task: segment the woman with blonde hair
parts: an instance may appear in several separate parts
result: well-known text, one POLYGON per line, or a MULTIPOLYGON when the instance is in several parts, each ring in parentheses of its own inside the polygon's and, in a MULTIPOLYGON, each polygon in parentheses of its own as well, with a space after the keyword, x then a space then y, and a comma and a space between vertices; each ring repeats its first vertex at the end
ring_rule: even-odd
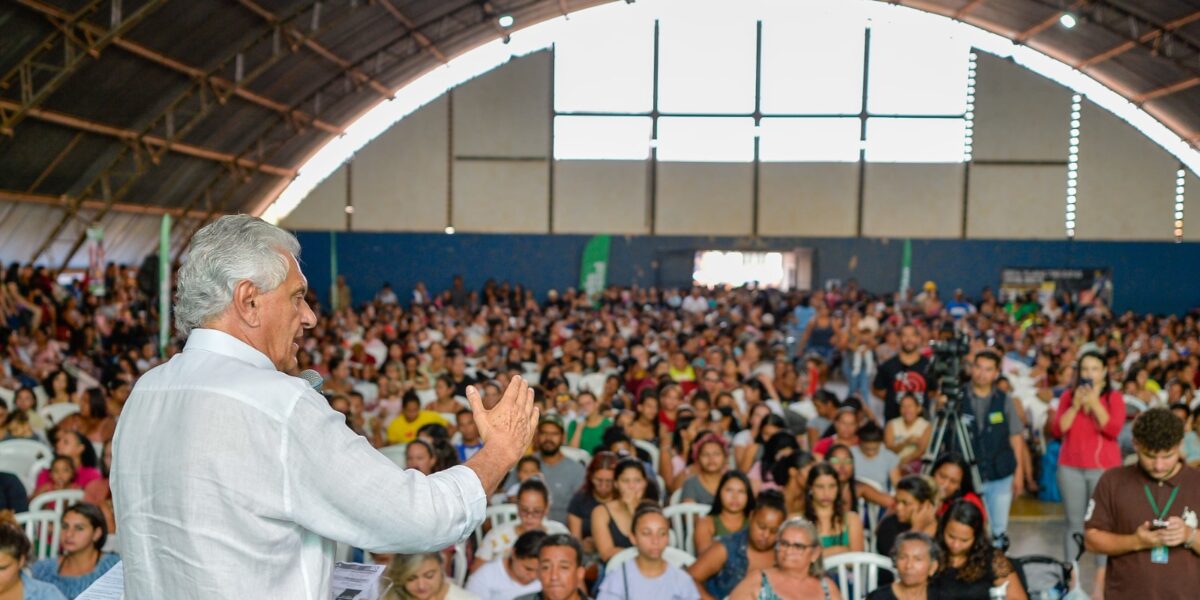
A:
POLYGON ((447 578, 441 553, 433 552, 413 555, 396 555, 383 575, 394 582, 390 592, 381 600, 480 600, 478 596, 461 588, 447 578))
POLYGON ((732 600, 780 600, 784 597, 793 598, 822 598, 826 600, 841 600, 841 595, 836 585, 826 576, 821 556, 822 549, 817 529, 810 521, 797 517, 786 520, 780 527, 775 548, 776 561, 773 567, 750 572, 728 597, 732 600))

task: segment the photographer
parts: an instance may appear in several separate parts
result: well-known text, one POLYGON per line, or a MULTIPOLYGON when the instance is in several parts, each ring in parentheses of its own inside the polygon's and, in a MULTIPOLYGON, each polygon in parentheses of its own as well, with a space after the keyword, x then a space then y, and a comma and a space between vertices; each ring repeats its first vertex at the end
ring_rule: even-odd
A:
POLYGON ((1195 583, 1200 580, 1200 536, 1197 532, 1196 507, 1200 506, 1200 472, 1183 465, 1181 450, 1184 424, 1166 408, 1153 408, 1139 415, 1132 426, 1137 464, 1107 470, 1100 479, 1088 507, 1085 525, 1085 543, 1088 550, 1109 556, 1104 593, 1107 600, 1130 598, 1179 599, 1196 597, 1195 583))

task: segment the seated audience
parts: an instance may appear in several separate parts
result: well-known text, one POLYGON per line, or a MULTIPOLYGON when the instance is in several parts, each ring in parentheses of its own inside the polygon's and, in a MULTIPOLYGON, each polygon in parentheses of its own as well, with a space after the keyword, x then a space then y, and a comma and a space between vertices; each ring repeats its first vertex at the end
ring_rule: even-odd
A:
POLYGON ((686 471, 691 474, 686 478, 680 488, 682 501, 704 504, 711 504, 723 474, 728 469, 729 457, 725 440, 715 433, 703 434, 693 445, 692 450, 693 461, 686 471))
POLYGON ((938 570, 940 561, 941 551, 931 536, 919 531, 905 531, 895 538, 895 543, 890 552, 898 576, 894 582, 877 588, 867 596, 867 600, 923 600, 940 598, 929 589, 931 579, 938 570))
MULTIPOLYGON (((75 482, 76 476, 76 469, 71 458, 57 454, 52 461, 50 469, 50 480, 38 485, 30 499, 32 499, 52 491, 75 490, 82 490, 82 486, 75 482)), ((47 510, 53 510, 53 503, 47 506, 47 510)))
POLYGON ((901 477, 901 463, 899 457, 892 451, 883 446, 884 431, 872 421, 868 423, 859 428, 857 435, 859 442, 858 446, 851 446, 850 450, 854 461, 854 469, 856 477, 865 479, 874 483, 883 490, 890 490, 901 477))
POLYGON ((481 600, 478 595, 465 590, 454 583, 446 576, 441 553, 433 552, 421 554, 394 556, 383 575, 393 581, 393 588, 380 600, 481 600))
MULTIPOLYGON (((65 456, 71 460, 75 469, 75 477, 73 481, 81 489, 85 487, 90 483, 103 477, 98 468, 98 459, 94 446, 80 431, 55 430, 55 451, 57 456, 65 456)), ((34 488, 37 489, 51 481, 51 474, 49 469, 43 469, 39 474, 34 488)))
POLYGON ((102 552, 108 535, 105 516, 99 508, 91 504, 79 503, 67 508, 62 519, 61 544, 62 553, 59 557, 44 559, 33 564, 31 571, 34 578, 53 584, 68 598, 74 598, 88 588, 92 583, 120 561, 118 555, 102 552))
POLYGON ((899 404, 900 416, 892 419, 887 423, 884 434, 884 443, 887 449, 895 453, 902 468, 909 473, 914 473, 920 468, 920 460, 927 449, 931 440, 933 429, 929 421, 922 416, 922 408, 920 400, 912 392, 900 395, 899 404))
POLYGON ((729 596, 730 600, 774 599, 783 597, 841 599, 839 588, 826 576, 822 561, 822 552, 816 529, 812 523, 801 518, 790 518, 779 527, 775 551, 775 566, 748 572, 746 576, 729 596))
POLYGON ((417 433, 422 426, 431 423, 436 423, 445 426, 449 425, 448 421, 437 413, 432 411, 422 409, 420 400, 415 391, 410 390, 403 395, 401 413, 395 417, 387 427, 387 437, 390 444, 408 443, 416 438, 417 433))
POLYGON ((53 584, 35 579, 26 567, 34 548, 11 511, 3 510, 0 514, 0 598, 10 598, 22 600, 67 600, 66 596, 53 584))
POLYGON ((593 555, 597 552, 593 535, 591 515, 598 506, 613 499, 615 468, 619 461, 618 456, 605 450, 594 455, 589 464, 584 485, 572 498, 568 509, 567 526, 572 536, 581 541, 585 555, 593 555))
POLYGON ((711 504, 710 512, 705 516, 695 521, 694 543, 697 555, 704 553, 714 542, 715 538, 727 536, 745 530, 748 526, 755 507, 750 481, 741 471, 727 471, 722 477, 711 504))
POLYGON ((621 550, 632 546, 630 535, 633 516, 639 507, 644 503, 657 504, 658 492, 656 483, 647 478, 646 470, 642 462, 633 458, 624 458, 614 468, 615 493, 614 498, 597 506, 592 513, 592 533, 595 539, 597 552, 602 560, 606 561, 621 550))
POLYGON ((840 490, 837 472, 827 463, 817 463, 810 469, 806 486, 807 496, 805 503, 805 518, 816 526, 819 536, 818 541, 823 550, 822 556, 827 557, 846 552, 858 552, 864 549, 864 540, 862 522, 858 514, 847 506, 840 490))
POLYGON ((541 539, 538 550, 538 578, 541 584, 542 591, 521 596, 517 600, 587 600, 587 595, 584 589, 584 573, 582 549, 578 541, 567 534, 553 534, 541 539))
POLYGON ((518 520, 493 527, 484 537, 476 551, 474 564, 470 567, 473 572, 489 561, 501 558, 507 554, 518 537, 527 531, 541 530, 551 534, 568 532, 566 525, 545 519, 550 504, 548 491, 544 483, 534 477, 522 483, 515 498, 518 514, 518 520))
POLYGON ((807 495, 807 477, 812 466, 817 462, 811 453, 801 451, 792 453, 780 459, 773 467, 773 478, 776 484, 781 488, 789 516, 803 516, 805 511, 805 499, 807 495))
POLYGON ((941 456, 934 464, 932 471, 932 477, 938 488, 938 497, 941 503, 937 513, 940 518, 956 500, 961 499, 965 500, 976 506, 986 518, 986 510, 981 498, 974 492, 969 468, 964 459, 958 454, 948 453, 941 456))
POLYGON ((538 547, 547 534, 540 530, 531 530, 519 536, 507 557, 500 560, 491 561, 471 574, 467 581, 466 590, 485 600, 509 600, 525 594, 538 592, 542 586, 538 578, 538 547))
POLYGON ((909 475, 900 480, 896 487, 894 513, 885 516, 879 523, 875 532, 876 538, 876 550, 880 553, 890 553, 899 535, 909 531, 923 532, 932 539, 936 534, 938 523, 937 511, 940 504, 938 500, 936 484, 928 477, 923 475, 909 475))
POLYGON ((606 407, 600 404, 593 394, 585 391, 579 393, 576 397, 577 414, 578 418, 570 421, 567 431, 568 445, 582 449, 592 454, 601 446, 604 432, 613 424, 612 420, 607 414, 606 407))
POLYGON ((686 571, 665 561, 663 555, 669 541, 670 525, 659 506, 643 505, 634 515, 632 527, 633 541, 638 552, 634 558, 607 572, 597 594, 597 600, 626 600, 634 598, 685 600, 699 600, 700 596, 693 581, 686 571))
POLYGON ((779 529, 786 518, 782 495, 778 491, 767 490, 757 496, 754 511, 751 515, 749 527, 738 532, 719 538, 688 568, 688 572, 701 588, 701 597, 707 600, 722 599, 729 595, 749 573, 771 567, 775 562, 775 547, 779 529))
POLYGON ((937 537, 943 560, 940 564, 932 585, 935 598, 950 600, 973 600, 981 598, 990 598, 989 589, 1007 584, 1006 600, 1026 600, 1027 596, 1012 564, 1001 550, 993 548, 982 512, 971 502, 961 499, 954 502, 940 519, 937 537))

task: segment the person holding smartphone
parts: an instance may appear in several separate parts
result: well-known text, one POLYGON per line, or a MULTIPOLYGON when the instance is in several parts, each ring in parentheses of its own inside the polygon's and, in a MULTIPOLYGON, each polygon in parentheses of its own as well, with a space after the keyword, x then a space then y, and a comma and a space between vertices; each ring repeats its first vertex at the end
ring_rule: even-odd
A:
POLYGON ((1107 470, 1101 477, 1087 509, 1085 525, 1085 543, 1088 550, 1108 555, 1108 564, 1103 597, 1107 600, 1171 600, 1197 597, 1195 582, 1200 582, 1200 539, 1196 512, 1200 506, 1200 471, 1186 467, 1182 459, 1183 422, 1167 408, 1153 408, 1139 415, 1133 425, 1133 438, 1137 456, 1135 464, 1107 470))
MULTIPOLYGON (((1077 378, 1076 387, 1063 391, 1054 417, 1048 421, 1050 435, 1062 439, 1062 448, 1059 454, 1057 480, 1062 494, 1068 526, 1064 534, 1064 558, 1072 561, 1080 551, 1074 535, 1082 533, 1087 504, 1105 470, 1121 465, 1121 452, 1117 438, 1125 422, 1125 407, 1122 393, 1110 385, 1104 358, 1098 352, 1086 352, 1079 358, 1076 370, 1077 378)), ((1096 589, 1104 588, 1106 556, 1098 553, 1095 557, 1096 568, 1096 589)))

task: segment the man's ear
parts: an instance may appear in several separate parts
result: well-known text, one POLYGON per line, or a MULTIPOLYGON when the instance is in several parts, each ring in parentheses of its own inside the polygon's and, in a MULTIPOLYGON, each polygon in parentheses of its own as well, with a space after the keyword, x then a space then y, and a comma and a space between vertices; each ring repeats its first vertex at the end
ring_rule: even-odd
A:
POLYGON ((235 286, 231 303, 240 320, 250 327, 258 327, 261 323, 262 298, 258 288, 249 280, 241 280, 235 286))

